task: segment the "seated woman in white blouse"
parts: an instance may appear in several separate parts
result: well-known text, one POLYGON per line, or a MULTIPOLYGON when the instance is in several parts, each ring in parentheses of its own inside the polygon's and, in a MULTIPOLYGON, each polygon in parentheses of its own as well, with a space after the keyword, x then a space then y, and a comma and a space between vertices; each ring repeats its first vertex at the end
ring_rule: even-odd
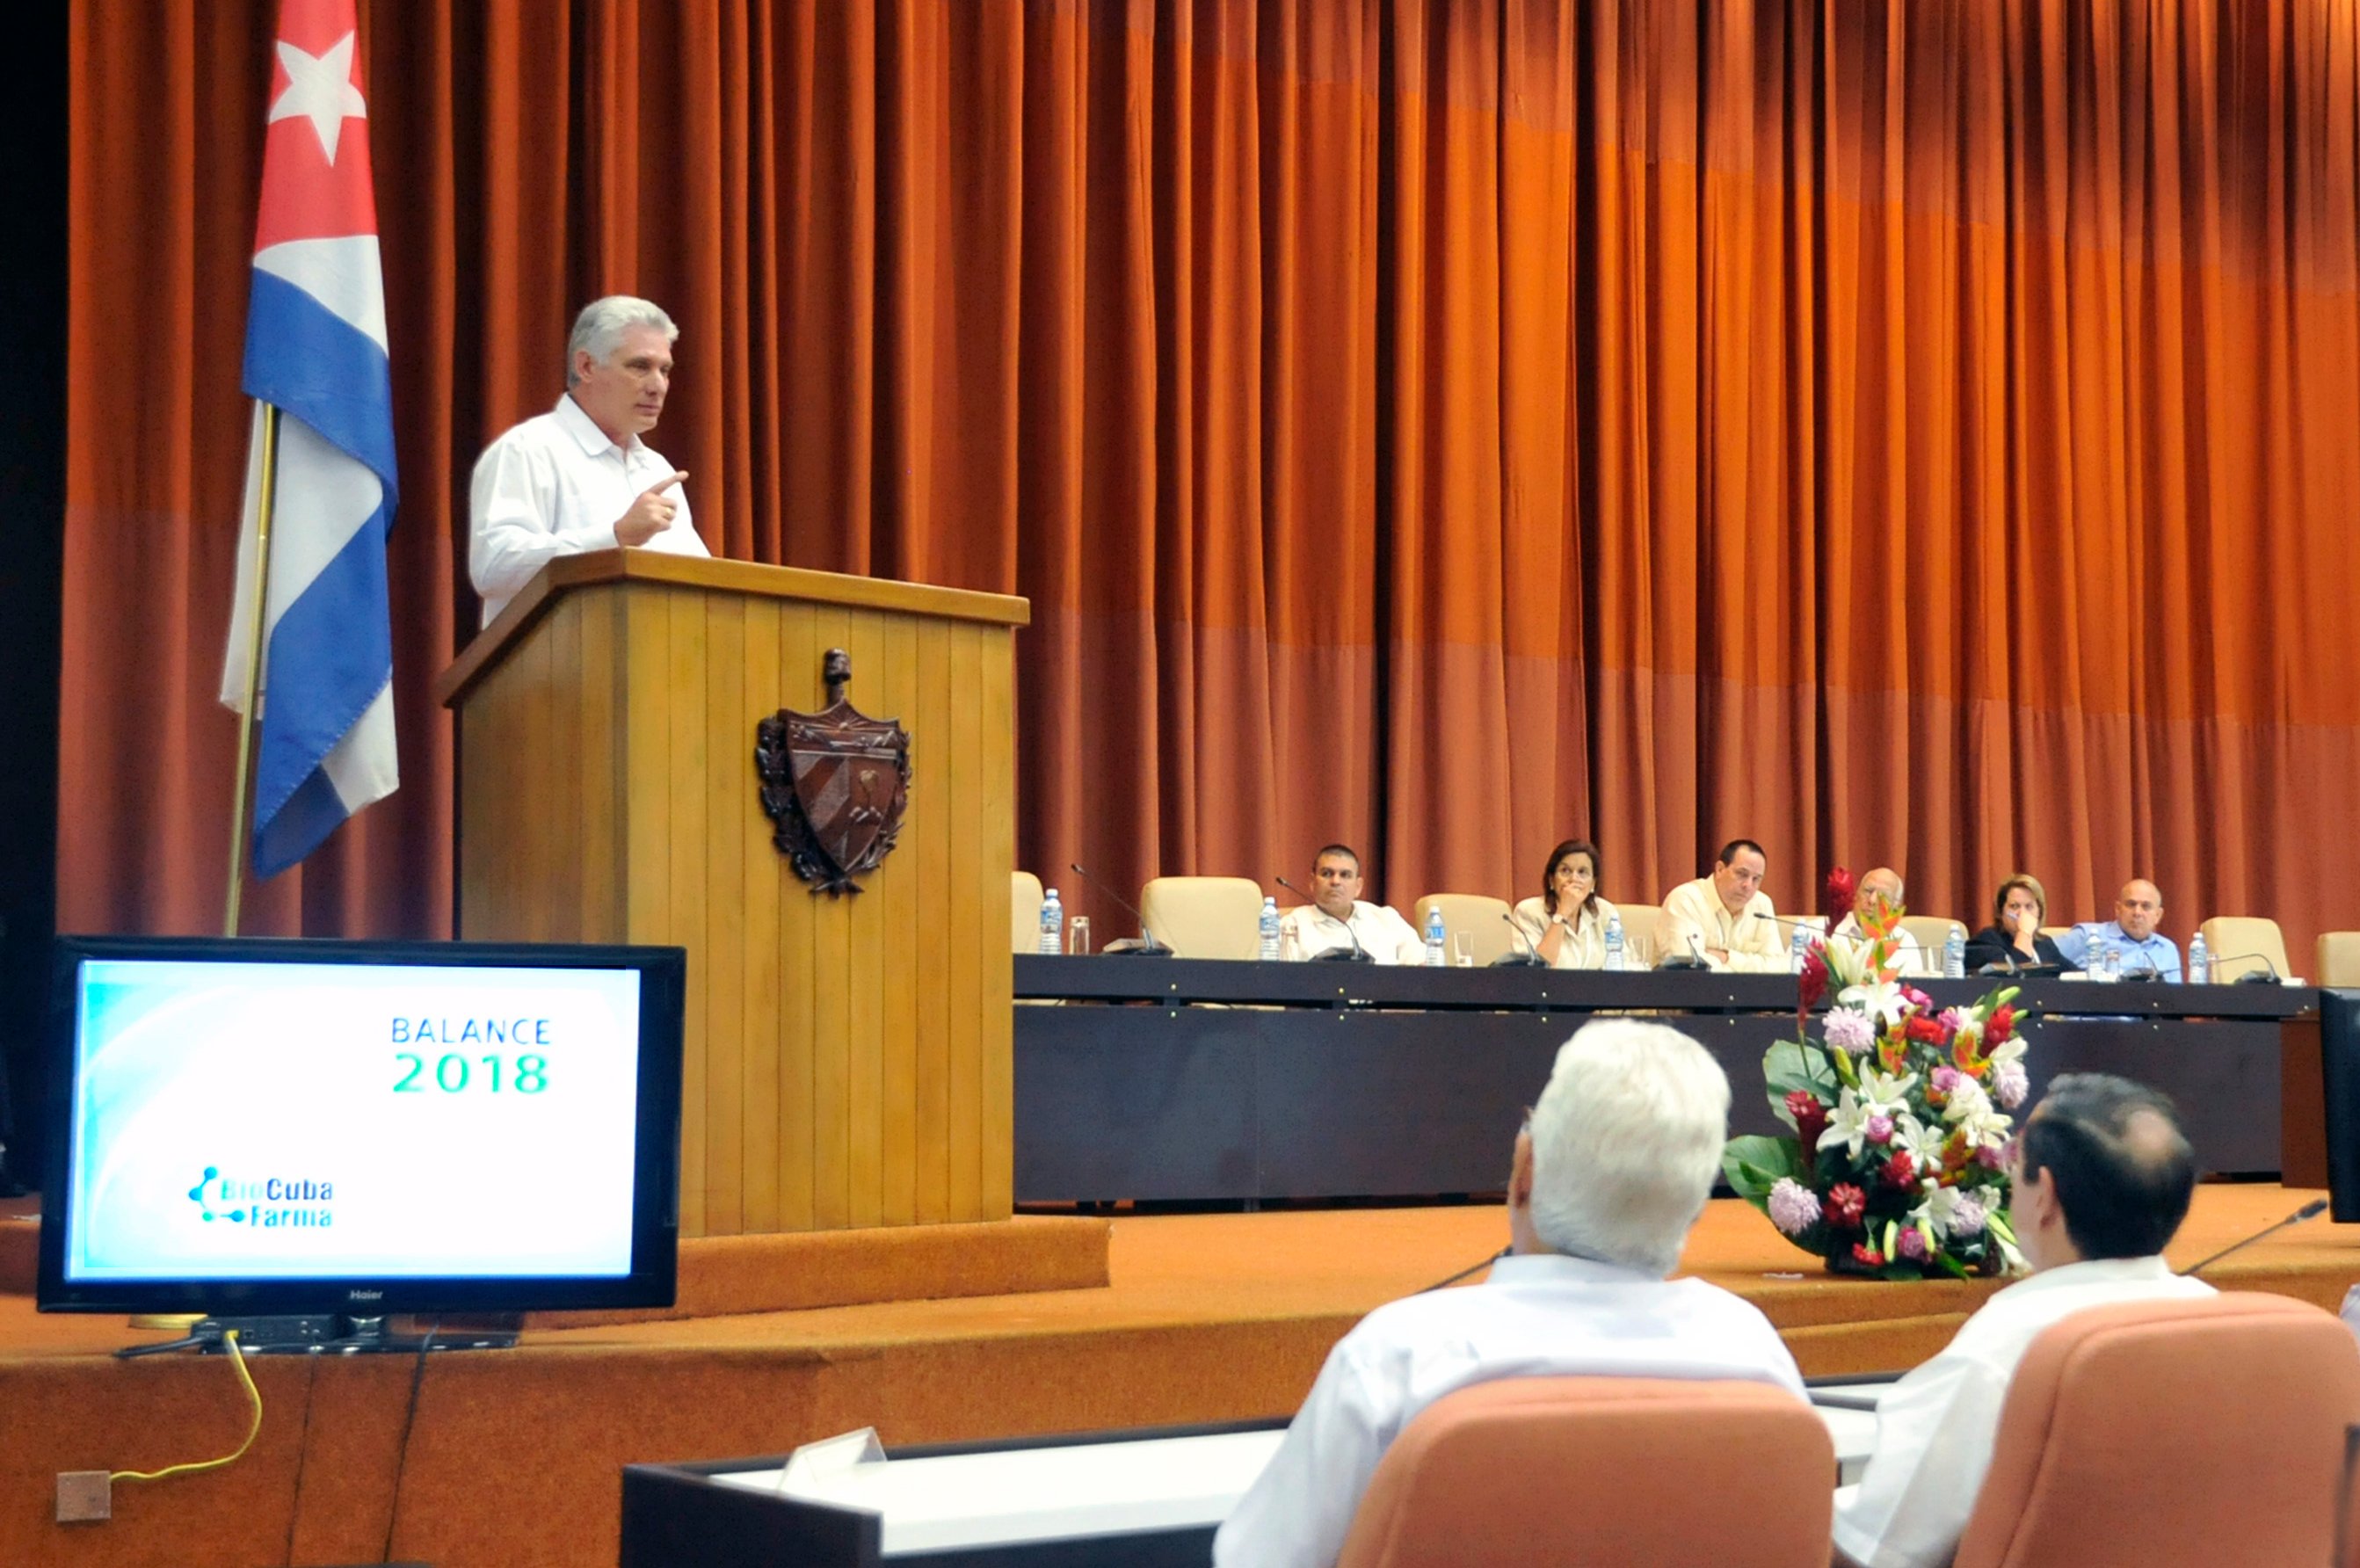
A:
POLYGON ((1604 967, 1606 925, 1618 912, 1596 892, 1601 870, 1598 849, 1586 840, 1569 839, 1556 846, 1546 864, 1543 895, 1524 899, 1515 908, 1516 920, 1542 960, 1557 968, 1595 970, 1604 967))

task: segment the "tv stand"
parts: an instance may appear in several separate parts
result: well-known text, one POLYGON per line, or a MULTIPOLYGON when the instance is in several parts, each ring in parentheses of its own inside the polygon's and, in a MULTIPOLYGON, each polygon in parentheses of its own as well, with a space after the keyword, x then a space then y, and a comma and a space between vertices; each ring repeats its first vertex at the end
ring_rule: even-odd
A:
POLYGON ((433 1351, 511 1348, 519 1338, 514 1327, 454 1326, 436 1328, 427 1333, 391 1331, 391 1318, 310 1314, 279 1316, 210 1316, 197 1320, 181 1339, 125 1347, 114 1353, 119 1359, 183 1350, 219 1355, 227 1349, 227 1334, 236 1332, 240 1350, 255 1355, 309 1355, 414 1354, 430 1348, 433 1351))

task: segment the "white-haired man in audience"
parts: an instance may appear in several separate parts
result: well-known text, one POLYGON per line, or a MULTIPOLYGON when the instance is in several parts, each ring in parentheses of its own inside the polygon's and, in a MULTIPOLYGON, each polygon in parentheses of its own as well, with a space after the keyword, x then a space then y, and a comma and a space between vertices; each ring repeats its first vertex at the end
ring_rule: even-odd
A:
POLYGON ((1335 1347, 1271 1464, 1218 1532, 1213 1557, 1219 1565, 1326 1565, 1337 1560, 1360 1498, 1385 1449, 1423 1409, 1459 1388, 1496 1378, 1570 1374, 1762 1381, 1804 1395, 1795 1361, 1760 1311, 1732 1294, 1698 1279, 1667 1279, 1719 1171, 1730 1096, 1726 1077, 1702 1046, 1666 1025, 1616 1018, 1587 1024, 1559 1051, 1551 1077, 1514 1146, 1507 1206, 1512 1244, 1480 1287, 1422 1293, 1377 1308, 1335 1347))
MULTIPOLYGON (((1899 874, 1891 867, 1878 866, 1863 875, 1856 885, 1852 909, 1830 934, 1840 939, 1858 941, 1864 937, 1861 921, 1878 912, 1904 908, 1906 888, 1899 874)), ((1905 975, 1926 975, 1931 974, 1921 946, 1908 931, 1896 927, 1894 931, 1892 954, 1896 972, 1905 975)))
POLYGON ((1838 1489, 1834 1536, 1840 1561, 1876 1568, 1938 1568, 1950 1563, 1990 1465, 2002 1406, 2014 1370, 2042 1330, 2081 1310, 2125 1301, 2209 1295, 2212 1286, 2175 1275, 2160 1255, 2188 1210, 2196 1174, 2194 1159, 2169 1101, 2158 1092, 2117 1077, 2095 1073, 2060 1076, 2027 1119, 2011 1154, 2013 1225, 2034 1275, 1996 1293, 1966 1323, 1945 1350, 1905 1377, 1879 1401, 1877 1444, 1857 1486, 1838 1489))
POLYGON ((559 556, 624 546, 699 556, 710 554, 693 524, 683 484, 688 477, 639 439, 658 423, 669 390, 678 329, 660 306, 628 296, 608 296, 585 306, 575 321, 567 347, 567 389, 552 410, 512 428, 489 445, 475 464, 471 489, 470 572, 487 625, 546 562, 559 556))

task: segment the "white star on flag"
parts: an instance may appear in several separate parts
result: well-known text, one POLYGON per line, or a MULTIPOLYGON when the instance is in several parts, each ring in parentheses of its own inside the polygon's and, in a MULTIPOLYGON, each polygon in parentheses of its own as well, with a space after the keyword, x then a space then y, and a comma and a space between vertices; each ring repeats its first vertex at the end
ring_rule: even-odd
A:
POLYGON ((268 117, 269 124, 299 115, 311 119, 329 164, 334 165, 344 118, 366 118, 366 100, 350 80, 355 34, 349 33, 317 58, 281 39, 277 45, 278 56, 290 81, 287 89, 272 105, 268 117))

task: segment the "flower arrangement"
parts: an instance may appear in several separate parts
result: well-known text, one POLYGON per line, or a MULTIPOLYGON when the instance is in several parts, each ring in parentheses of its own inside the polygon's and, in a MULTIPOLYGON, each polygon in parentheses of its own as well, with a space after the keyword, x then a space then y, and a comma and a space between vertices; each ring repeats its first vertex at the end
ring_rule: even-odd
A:
MULTIPOLYGON (((1926 994, 1900 981, 1895 961, 1900 908, 1888 906, 1861 919, 1859 939, 1823 937, 1809 949, 1799 978, 1797 1036, 1766 1052, 1764 1070, 1773 1109, 1794 1136, 1732 1138, 1724 1148, 1723 1169, 1731 1185, 1797 1246, 1822 1258, 1830 1271, 1898 1279, 2019 1272, 2024 1265, 2009 1224, 2005 1154, 2016 1109, 2028 1091, 2022 1040, 2015 1035, 2014 986, 1994 990, 1971 1008, 1939 1009, 1926 994), (1834 991, 1817 1041, 1808 1034, 1809 1011, 1834 991)), ((1841 867, 1828 880, 1830 932, 1851 909, 1852 880, 1841 867)))

